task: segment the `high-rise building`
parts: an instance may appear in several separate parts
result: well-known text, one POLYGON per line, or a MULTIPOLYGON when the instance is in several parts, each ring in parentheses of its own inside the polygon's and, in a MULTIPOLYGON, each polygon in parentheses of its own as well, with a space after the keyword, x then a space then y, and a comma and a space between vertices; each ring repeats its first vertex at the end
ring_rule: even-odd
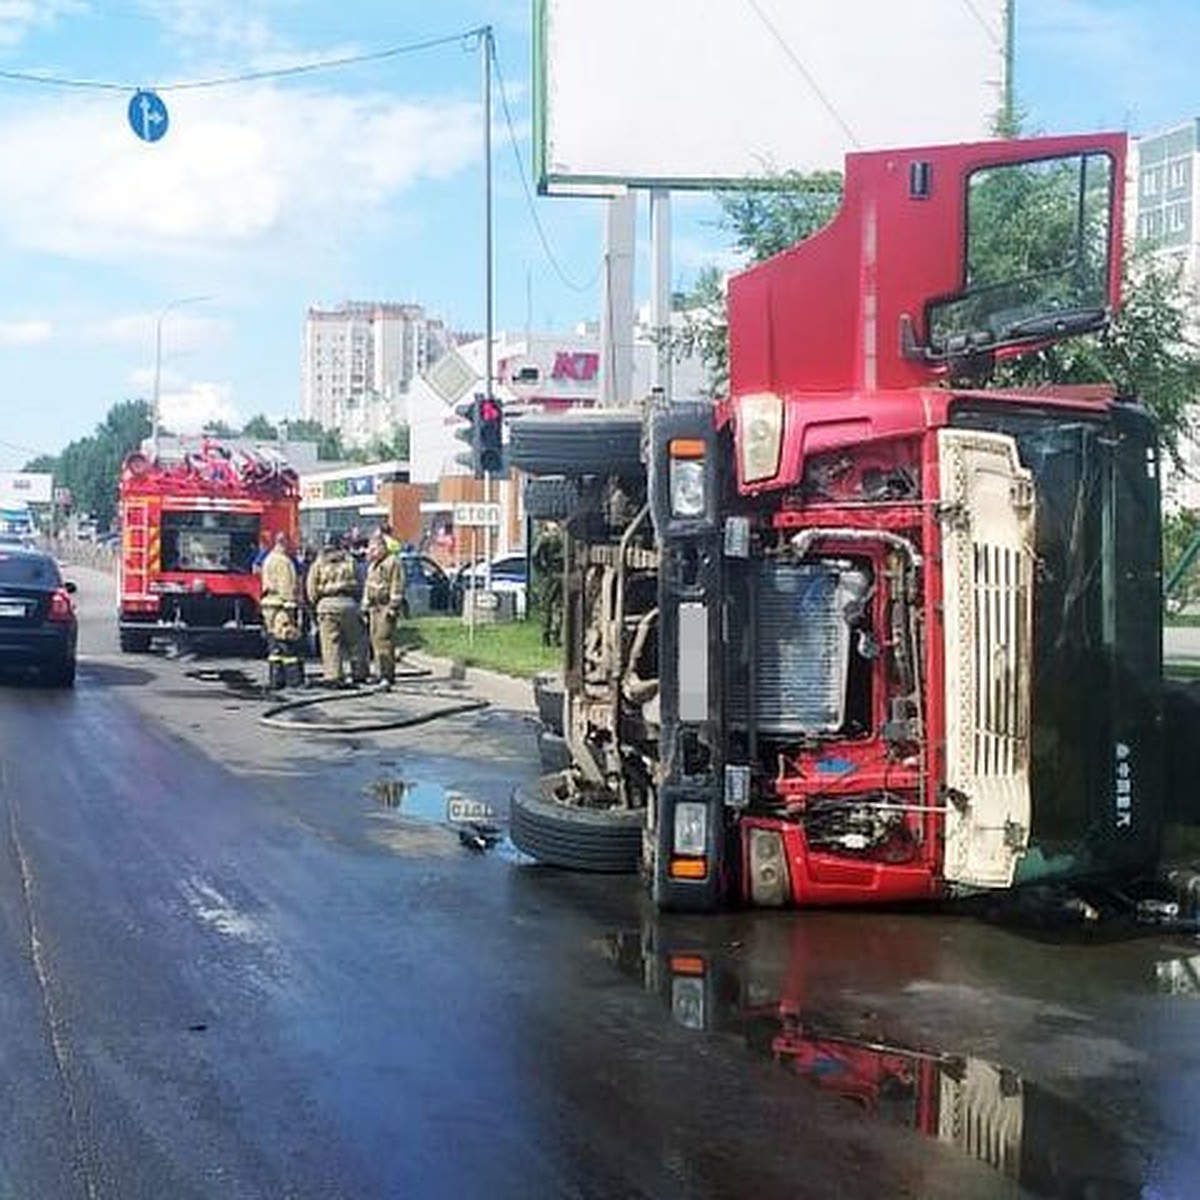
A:
POLYGON ((333 309, 309 308, 305 322, 301 382, 301 416, 339 432, 346 446, 366 445, 377 439, 387 439, 398 424, 408 423, 407 398, 410 382, 442 355, 453 341, 442 320, 428 316, 420 305, 376 302, 347 302, 333 309))

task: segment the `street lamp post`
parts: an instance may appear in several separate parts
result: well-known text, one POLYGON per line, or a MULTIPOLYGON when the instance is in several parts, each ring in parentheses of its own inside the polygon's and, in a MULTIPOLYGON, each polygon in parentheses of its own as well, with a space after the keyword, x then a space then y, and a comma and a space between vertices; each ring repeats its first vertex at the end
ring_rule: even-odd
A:
POLYGON ((155 326, 155 362, 153 382, 152 415, 152 453, 156 460, 158 456, 160 432, 160 404, 162 353, 162 338, 164 321, 168 314, 175 309, 188 304, 203 302, 209 300, 208 296, 198 295, 178 298, 164 305, 157 315, 155 326))

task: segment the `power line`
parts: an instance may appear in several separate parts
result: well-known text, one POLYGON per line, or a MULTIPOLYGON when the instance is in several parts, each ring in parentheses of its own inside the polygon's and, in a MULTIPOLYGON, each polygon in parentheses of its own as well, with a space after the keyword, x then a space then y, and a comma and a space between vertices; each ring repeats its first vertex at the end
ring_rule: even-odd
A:
POLYGON ((961 0, 962 4, 970 13, 983 30, 995 48, 999 49, 1003 48, 1003 40, 991 26, 972 0, 961 0))
POLYGON ((493 42, 492 56, 501 103, 505 118, 510 143, 517 165, 518 171, 531 219, 547 259, 558 278, 568 289, 581 293, 593 289, 599 279, 603 264, 599 263, 590 280, 582 285, 571 279, 565 272, 554 253, 537 212, 531 188, 518 142, 503 80, 493 42))
MULTIPOLYGON (((210 89, 336 70, 420 52, 455 43, 461 44, 481 33, 478 27, 457 33, 384 48, 379 50, 312 61, 291 66, 155 85, 158 92, 210 89)), ((20 71, 0 70, 0 80, 66 89, 127 92, 138 90, 139 84, 93 79, 74 78, 20 71)))
POLYGON ((749 6, 799 72, 830 115, 832 116, 848 139, 855 148, 861 148, 861 143, 852 130, 778 29, 767 16, 760 6, 757 0, 745 0, 749 6))

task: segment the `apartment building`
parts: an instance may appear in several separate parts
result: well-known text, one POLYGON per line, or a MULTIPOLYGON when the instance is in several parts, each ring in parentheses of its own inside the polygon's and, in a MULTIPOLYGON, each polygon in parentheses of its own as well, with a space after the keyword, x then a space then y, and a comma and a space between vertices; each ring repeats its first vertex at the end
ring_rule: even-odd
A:
POLYGON ((301 416, 340 432, 345 445, 354 447, 389 438, 397 424, 408 424, 408 393, 411 382, 442 356, 453 341, 442 320, 428 316, 420 305, 377 302, 347 302, 333 308, 309 308, 305 319, 301 371, 301 416))

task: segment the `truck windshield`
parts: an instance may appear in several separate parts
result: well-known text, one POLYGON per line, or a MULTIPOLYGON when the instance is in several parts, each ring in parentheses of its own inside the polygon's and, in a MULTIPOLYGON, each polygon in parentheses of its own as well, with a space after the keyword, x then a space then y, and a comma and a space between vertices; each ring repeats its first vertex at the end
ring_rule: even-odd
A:
POLYGON ((162 526, 162 568, 167 571, 192 571, 226 573, 250 573, 259 544, 260 522, 258 515, 215 511, 164 512, 162 526))
POLYGON ((929 351, 936 357, 961 355, 1099 328, 1108 315, 1113 192, 1113 161, 1105 154, 1061 157, 985 168, 972 173, 968 181, 964 286, 958 295, 932 303, 928 309, 929 351))
POLYGON ((955 410, 953 425, 1000 431, 1016 438, 1021 461, 1033 474, 1036 500, 1031 772, 1033 811, 1031 846, 1018 878, 1032 878, 1115 867, 1143 852, 1145 841, 1159 835, 1159 690, 1161 659, 1157 458, 1150 423, 1140 409, 1116 405, 1109 419, 1093 419, 1062 411, 1017 409, 972 404, 955 410))

